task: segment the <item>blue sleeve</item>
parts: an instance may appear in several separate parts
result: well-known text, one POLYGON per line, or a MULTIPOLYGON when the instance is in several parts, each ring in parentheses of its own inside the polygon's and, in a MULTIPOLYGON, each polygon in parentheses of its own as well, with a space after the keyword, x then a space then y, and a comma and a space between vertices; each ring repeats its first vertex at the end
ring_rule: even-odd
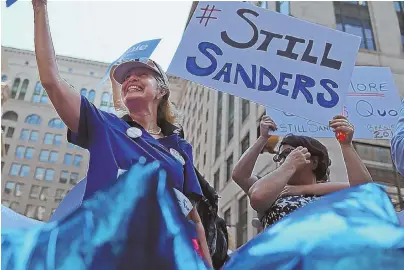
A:
POLYGON ((202 196, 202 192, 200 184, 194 168, 193 162, 192 147, 186 140, 182 139, 180 139, 179 144, 180 148, 184 151, 187 156, 188 157, 184 166, 184 184, 183 193, 189 198, 198 201, 202 196))
POLYGON ((394 135, 391 141, 391 148, 392 158, 399 173, 404 176, 404 99, 403 99, 401 108, 399 118, 394 135))
POLYGON ((90 146, 93 139, 100 135, 100 133, 106 133, 106 128, 110 125, 106 125, 106 119, 111 118, 111 114, 102 111, 98 109, 91 103, 87 99, 87 98, 81 95, 80 114, 78 133, 75 133, 68 129, 67 136, 68 142, 72 143, 81 147, 88 150, 90 146))

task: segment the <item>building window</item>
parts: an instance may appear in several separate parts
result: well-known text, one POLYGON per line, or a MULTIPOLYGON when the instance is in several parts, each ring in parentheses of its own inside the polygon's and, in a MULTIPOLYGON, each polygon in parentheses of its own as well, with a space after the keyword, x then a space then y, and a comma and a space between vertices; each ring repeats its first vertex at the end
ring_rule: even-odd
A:
POLYGON ((6 138, 12 138, 14 133, 15 129, 14 127, 8 127, 6 134, 6 138))
POLYGON ((42 93, 41 97, 40 98, 40 103, 43 104, 47 104, 49 103, 49 99, 46 91, 44 90, 42 93))
POLYGON ((67 183, 68 178, 69 176, 69 172, 64 170, 65 171, 61 171, 60 173, 60 177, 59 182, 64 184, 67 183))
POLYGON ((218 169, 214 175, 214 189, 217 191, 219 191, 220 185, 220 169, 218 169))
POLYGON ((216 135, 216 141, 215 154, 215 158, 216 158, 220 155, 221 147, 221 138, 222 120, 222 104, 223 94, 222 92, 218 92, 217 114, 217 118, 216 135))
POLYGON ((203 165, 206 166, 206 153, 205 151, 203 158, 203 165))
POLYGON ((235 100, 233 95, 229 95, 228 104, 228 134, 227 141, 230 142, 234 135, 234 104, 235 100))
POLYGON ((30 218, 35 218, 36 206, 28 204, 26 207, 25 213, 25 217, 26 216, 30 218))
POLYGON ((31 131, 29 141, 34 142, 38 141, 39 136, 39 132, 37 131, 31 131))
POLYGON ((30 166, 26 165, 22 165, 21 167, 20 174, 19 173, 20 177, 24 177, 28 175, 30 171, 30 166))
POLYGON ((41 189, 40 186, 34 185, 32 185, 30 192, 30 193, 29 197, 35 199, 36 199, 40 196, 39 195, 41 189))
POLYGON ((2 120, 5 120, 14 121, 14 122, 18 121, 18 114, 16 112, 12 111, 8 111, 4 113, 2 117, 2 120))
POLYGON ((243 154, 249 147, 249 134, 248 132, 242 141, 241 144, 241 154, 243 154))
POLYGON ((47 162, 49 159, 49 150, 41 150, 40 154, 39 159, 41 162, 47 162))
POLYGON ((14 176, 18 176, 19 173, 21 168, 21 165, 16 163, 12 163, 9 171, 9 175, 14 176))
POLYGON ((18 212, 19 202, 11 202, 10 206, 10 210, 11 209, 15 211, 18 212))
POLYGON ((4 192, 6 193, 4 194, 11 194, 14 190, 15 186, 15 182, 9 181, 8 181, 5 186, 4 192))
POLYGON ((15 197, 19 197, 23 194, 23 190, 24 184, 18 183, 17 183, 15 187, 15 191, 14 193, 15 197))
POLYGON ((70 178, 70 184, 72 185, 76 185, 78 182, 79 174, 77 173, 71 173, 70 178))
POLYGON ((47 187, 42 187, 39 197, 39 200, 43 201, 47 201, 47 200, 49 193, 49 188, 47 187))
POLYGON ((46 133, 44 137, 43 143, 47 145, 51 145, 53 142, 53 134, 49 133, 46 133))
POLYGON ((72 159, 72 154, 67 153, 66 155, 65 153, 64 160, 64 165, 70 166, 72 165, 73 157, 72 159))
POLYGON ((3 170, 5 163, 4 161, 1 161, 1 172, 3 172, 3 170))
POLYGON ((95 99, 95 91, 93 90, 91 90, 88 95, 88 100, 93 103, 95 99))
POLYGON ((25 141, 27 139, 28 139, 29 134, 29 130, 27 129, 22 129, 20 135, 19 139, 25 141))
POLYGON ((104 92, 102 95, 101 99, 100 108, 101 110, 106 111, 108 110, 108 106, 110 99, 110 94, 108 92, 104 92))
POLYGON ((75 155, 73 163, 74 166, 79 167, 81 166, 82 156, 80 155, 75 155))
POLYGON ((44 215, 46 210, 44 206, 37 206, 37 210, 36 217, 38 220, 43 221, 44 219, 44 215))
POLYGON ((87 97, 87 89, 86 88, 82 88, 80 91, 80 94, 85 97, 87 97))
POLYGON ((50 157, 49 162, 52 163, 56 163, 58 159, 58 152, 54 151, 51 151, 50 153, 50 157))
POLYGON ((34 103, 39 103, 40 99, 40 95, 43 88, 40 81, 37 81, 36 86, 35 84, 34 92, 32 98, 31 102, 32 101, 34 103))
POLYGON ((242 99, 242 105, 241 103, 242 107, 242 122, 244 122, 246 120, 250 113, 250 101, 245 99, 242 99))
POLYGON ((30 80, 26 79, 24 80, 22 85, 18 96, 18 100, 24 100, 26 93, 29 83, 29 81, 30 80))
POLYGON ((10 204, 9 201, 5 200, 2 200, 1 203, 3 205, 6 207, 9 207, 10 204))
POLYGON ((5 154, 6 155, 7 155, 9 150, 10 144, 4 144, 5 154))
POLYGON ((25 151, 25 154, 24 158, 28 160, 31 160, 33 158, 34 148, 30 147, 27 147, 25 151))
POLYGON ((290 2, 288 1, 276 1, 276 11, 285 15, 290 15, 290 2))
POLYGON ((33 115, 29 115, 25 120, 25 124, 26 123, 34 125, 40 125, 41 123, 41 119, 38 115, 34 114, 31 114, 33 115))
POLYGON ((256 4, 257 6, 263 8, 268 9, 268 5, 267 1, 257 1, 256 4))
POLYGON ((62 135, 57 134, 57 135, 54 136, 53 145, 58 146, 58 148, 61 144, 62 139, 62 135))
POLYGON ((247 195, 245 195, 239 200, 238 204, 239 216, 239 221, 237 225, 237 247, 239 247, 245 243, 248 239, 247 231, 248 211, 248 204, 247 195))
POLYGON ((45 180, 48 181, 53 181, 55 172, 53 169, 46 169, 45 174, 45 180))
POLYGON ((48 127, 54 128, 63 129, 65 126, 63 122, 60 118, 53 118, 55 119, 51 119, 48 123, 48 127))
POLYGON ((231 226, 232 225, 231 222, 231 208, 230 208, 226 210, 224 214, 224 220, 227 226, 231 226))
POLYGON ((233 162, 233 154, 231 154, 228 158, 226 162, 226 182, 227 182, 232 178, 233 162))
POLYGON ((336 19, 337 27, 338 30, 362 37, 361 40, 360 48, 365 49, 372 50, 376 50, 370 17, 368 7, 365 1, 358 2, 356 1, 351 1, 347 2, 343 1, 334 1, 334 7, 336 19))
POLYGON ((18 91, 19 86, 21 81, 20 78, 16 78, 13 83, 11 93, 11 98, 14 99, 15 99, 16 96, 18 91))
POLYGON ((35 173, 35 178, 36 180, 40 180, 40 181, 44 179, 45 171, 45 169, 40 167, 37 167, 35 173))
POLYGON ((55 202, 61 202, 63 200, 64 196, 64 190, 62 189, 57 189, 55 195, 55 202))
POLYGON ((15 157, 18 159, 23 159, 25 151, 25 147, 23 146, 17 146, 15 154, 15 157))
POLYGON ((394 1, 394 4, 397 15, 400 30, 402 47, 404 51, 404 1, 394 1))

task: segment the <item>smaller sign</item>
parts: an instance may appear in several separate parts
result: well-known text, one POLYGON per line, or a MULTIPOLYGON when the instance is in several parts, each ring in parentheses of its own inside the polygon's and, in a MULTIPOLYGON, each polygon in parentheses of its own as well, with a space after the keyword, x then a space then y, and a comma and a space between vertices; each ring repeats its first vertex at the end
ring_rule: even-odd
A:
POLYGON ((110 71, 113 66, 124 62, 140 58, 150 58, 152 54, 155 50, 159 43, 160 43, 161 39, 152 39, 154 40, 149 40, 140 42, 132 46, 123 54, 117 59, 110 64, 100 84, 103 84, 109 77, 110 71))
MULTIPOLYGON (((390 69, 386 67, 355 67, 347 96, 345 102, 344 111, 340 113, 347 116, 349 120, 355 127, 354 139, 391 139, 395 129, 400 111, 400 98, 391 73, 390 69)), ((291 133, 301 135, 321 138, 334 137, 332 129, 327 125, 322 125, 311 120, 307 120, 289 113, 267 107, 267 115, 271 117, 278 126, 278 130, 269 134, 284 136, 291 133)))

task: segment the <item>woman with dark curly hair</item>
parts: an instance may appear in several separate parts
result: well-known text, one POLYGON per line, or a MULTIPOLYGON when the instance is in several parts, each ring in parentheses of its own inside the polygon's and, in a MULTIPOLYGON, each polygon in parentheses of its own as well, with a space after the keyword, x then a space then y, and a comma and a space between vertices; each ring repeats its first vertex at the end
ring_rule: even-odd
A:
POLYGON ((273 159, 278 165, 277 169, 262 177, 258 177, 252 173, 259 154, 268 141, 269 131, 278 129, 275 122, 267 116, 264 116, 260 124, 260 137, 245 153, 236 164, 232 175, 233 179, 249 196, 251 205, 258 213, 263 228, 268 227, 293 211, 322 196, 348 187, 372 181, 371 176, 352 145, 354 128, 344 116, 337 116, 330 122, 330 126, 336 135, 340 133, 345 134, 345 139, 339 141, 347 170, 349 183, 333 182, 328 182, 329 168, 331 164, 327 149, 322 143, 311 137, 291 135, 284 137, 273 159))

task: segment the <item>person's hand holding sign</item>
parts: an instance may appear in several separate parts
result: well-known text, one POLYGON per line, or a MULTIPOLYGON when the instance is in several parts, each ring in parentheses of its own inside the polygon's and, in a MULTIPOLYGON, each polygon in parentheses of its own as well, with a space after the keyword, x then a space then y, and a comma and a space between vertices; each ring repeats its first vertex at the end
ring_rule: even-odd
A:
POLYGON ((341 115, 337 115, 330 121, 329 125, 333 130, 337 139, 341 145, 351 145, 352 143, 353 136, 354 132, 354 126, 350 123, 346 117, 341 115))
POLYGON ((276 124, 269 116, 265 115, 264 115, 261 120, 260 125, 260 135, 265 138, 269 138, 269 131, 273 131, 277 130, 277 126, 276 124))

